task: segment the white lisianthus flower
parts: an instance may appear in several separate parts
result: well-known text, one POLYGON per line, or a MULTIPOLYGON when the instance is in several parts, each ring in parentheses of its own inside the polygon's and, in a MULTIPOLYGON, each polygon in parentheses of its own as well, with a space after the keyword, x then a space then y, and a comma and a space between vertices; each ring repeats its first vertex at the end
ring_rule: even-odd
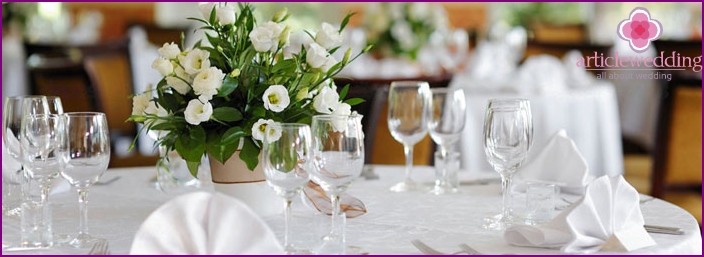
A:
POLYGON ((330 55, 329 55, 326 60, 322 67, 322 70, 326 72, 333 66, 338 63, 337 59, 334 56, 330 55))
POLYGON ((132 115, 144 115, 145 110, 148 106, 150 99, 148 95, 146 94, 137 94, 139 95, 135 95, 132 99, 133 103, 132 115))
POLYGON ((208 121, 213 112, 213 107, 209 102, 203 103, 197 99, 192 99, 194 100, 190 100, 184 112, 185 120, 190 124, 194 125, 198 125, 202 122, 208 121))
POLYGON ((186 82, 180 78, 178 77, 170 76, 165 78, 168 85, 175 90, 176 90, 179 94, 184 95, 191 91, 191 86, 186 82))
POLYGON ((430 7, 428 3, 420 2, 412 2, 407 4, 411 5, 409 7, 409 18, 413 20, 424 20, 428 17, 429 13, 430 7))
POLYGON ((337 29, 327 22, 323 22, 321 26, 321 31, 318 32, 315 37, 315 42, 321 46, 328 50, 342 45, 343 41, 343 36, 339 33, 337 29))
POLYGON ((255 28, 250 32, 249 37, 252 42, 254 47, 256 51, 261 52, 268 52, 266 51, 274 52, 278 49, 279 37, 283 31, 285 27, 280 24, 270 21, 269 21, 255 28))
POLYGON ((151 68, 156 69, 162 76, 167 76, 173 73, 173 66, 170 61, 162 57, 159 57, 153 61, 151 68))
POLYGON ((193 81, 193 76, 189 75, 184 69, 174 62, 171 63, 174 65, 174 74, 178 77, 182 79, 189 84, 191 84, 193 81))
POLYGON ((210 67, 210 63, 209 58, 210 52, 196 48, 188 52, 185 56, 181 55, 178 56, 178 60, 183 67, 187 74, 192 76, 197 74, 201 72, 201 71, 210 67))
POLYGON ((283 50, 285 60, 292 58, 294 54, 299 54, 304 45, 308 45, 313 42, 314 42, 312 38, 304 32, 300 31, 290 35, 289 39, 289 43, 283 50))
POLYGON ((181 51, 178 45, 172 42, 173 43, 164 43, 162 47, 157 50, 160 56, 164 58, 169 60, 177 58, 181 53, 181 51))
POLYGON ((313 106, 316 111, 320 113, 327 114, 331 114, 335 108, 339 105, 339 94, 333 89, 326 86, 321 88, 319 94, 314 98, 313 102, 313 106))
MULTIPOLYGON (((350 105, 345 103, 337 103, 339 104, 335 107, 335 111, 333 111, 332 115, 348 116, 352 114, 350 105)), ((338 120, 337 119, 333 119, 332 124, 331 124, 334 131, 340 132, 344 132, 347 128, 347 119, 342 119, 342 118, 338 120)))
POLYGON ((210 67, 202 71, 194 78, 193 85, 193 89, 195 94, 203 97, 201 101, 211 100, 213 95, 217 94, 222 85, 225 74, 219 69, 215 67, 210 67))
MULTIPOLYGON (((168 111, 159 105, 157 105, 154 101, 150 101, 147 107, 144 111, 145 114, 149 114, 154 115, 158 117, 164 118, 168 116, 168 111)), ((146 123, 146 125, 150 127, 155 125, 160 124, 165 122, 165 120, 157 119, 153 119, 146 123)))
POLYGON ((312 68, 321 68, 328 60, 329 53, 321 46, 316 43, 310 43, 307 48, 306 61, 312 68))
POLYGON ((212 11, 216 4, 217 3, 211 2, 207 2, 209 3, 202 3, 198 6, 205 19, 208 20, 212 11))
POLYGON ((273 142, 277 141, 281 138, 282 132, 281 126, 277 125, 279 124, 275 122, 266 127, 266 130, 267 136, 265 139, 269 142, 273 142))
POLYGON ((264 108, 271 111, 276 112, 280 112, 284 110, 290 103, 290 98, 289 98, 287 89, 281 85, 271 85, 264 93, 262 99, 264 103, 264 108))
POLYGON ((236 19, 235 15, 235 11, 233 7, 230 5, 223 5, 225 6, 218 7, 216 10, 216 17, 220 24, 223 25, 230 24, 234 23, 236 19))
POLYGON ((264 141, 264 134, 267 133, 271 136, 270 139, 277 140, 281 135, 281 129, 274 129, 275 126, 270 126, 278 123, 270 119, 260 119, 252 126, 252 137, 256 140, 264 141), (278 138, 277 136, 278 133, 278 138))
POLYGON ((349 104, 341 102, 339 102, 332 113, 334 115, 349 115, 353 112, 351 112, 351 107, 349 104))

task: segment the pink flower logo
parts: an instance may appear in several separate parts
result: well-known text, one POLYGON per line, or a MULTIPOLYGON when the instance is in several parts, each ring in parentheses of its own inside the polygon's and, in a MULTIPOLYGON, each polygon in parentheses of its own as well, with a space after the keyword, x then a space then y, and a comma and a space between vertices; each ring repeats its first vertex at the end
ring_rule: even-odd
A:
POLYGON ((630 14, 629 19, 626 19, 620 22, 617 28, 617 35, 624 40, 629 41, 631 48, 636 52, 640 53, 645 51, 649 48, 650 42, 659 38, 662 33, 662 26, 660 22, 654 19, 651 19, 649 11, 647 9, 640 7, 635 7, 630 14))

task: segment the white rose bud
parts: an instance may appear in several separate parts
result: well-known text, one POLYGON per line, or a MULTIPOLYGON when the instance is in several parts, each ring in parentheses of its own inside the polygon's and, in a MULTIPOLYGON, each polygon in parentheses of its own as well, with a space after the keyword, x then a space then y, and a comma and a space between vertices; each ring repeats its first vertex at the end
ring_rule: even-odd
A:
POLYGON ((185 71, 190 75, 195 75, 201 72, 201 71, 210 67, 209 54, 211 54, 207 51, 199 49, 194 49, 190 51, 184 56, 178 56, 179 61, 183 66, 185 71))
POLYGON ((191 86, 180 78, 178 77, 177 77, 170 76, 165 78, 168 85, 175 90, 176 90, 179 94, 184 95, 191 91, 191 86))
POLYGON ((135 95, 132 99, 133 103, 132 115, 144 115, 145 110, 148 106, 150 99, 148 95, 146 94, 137 94, 139 95, 135 95))
POLYGON ((262 99, 264 103, 264 108, 271 111, 276 112, 280 112, 284 110, 288 106, 290 102, 290 98, 289 98, 287 89, 281 85, 271 85, 264 93, 262 99))
POLYGON ((201 103, 198 99, 192 99, 188 104, 184 113, 185 118, 188 123, 194 125, 198 125, 202 122, 208 121, 213 112, 213 106, 208 102, 204 103, 206 104, 201 103))
POLYGON ((251 40, 256 51, 261 52, 268 52, 266 51, 274 52, 278 49, 279 43, 279 37, 285 28, 280 24, 270 21, 269 21, 255 28, 250 32, 249 36, 251 40))
POLYGON ((306 60, 307 63, 313 68, 321 68, 328 60, 329 53, 321 46, 316 43, 310 43, 307 49, 306 60))
POLYGON ((181 53, 181 52, 178 45, 173 43, 164 43, 162 47, 157 50, 160 56, 164 58, 169 60, 177 58, 181 53))
POLYGON ((287 13, 287 8, 285 7, 279 11, 272 17, 272 21, 276 22, 280 22, 281 21, 286 17, 287 13))
POLYGON ((211 100, 213 95, 217 94, 222 85, 225 74, 219 69, 215 67, 211 67, 197 74, 193 82, 193 89, 195 94, 204 97, 200 100, 211 100))
POLYGON ((343 41, 343 36, 339 33, 337 29, 327 22, 323 22, 321 27, 321 31, 316 34, 315 41, 317 43, 323 47, 328 50, 342 45, 343 41))
POLYGON ((313 101, 313 106, 316 111, 320 113, 327 114, 331 114, 334 109, 339 105, 339 94, 333 89, 326 86, 321 88, 318 94, 313 101))
POLYGON ((217 19, 221 25, 231 24, 235 22, 236 18, 235 16, 235 12, 234 8, 230 5, 226 5, 216 9, 216 15, 217 19))
POLYGON ((162 57, 159 57, 153 61, 151 68, 156 69, 162 76, 167 76, 173 73, 173 66, 170 61, 162 57))

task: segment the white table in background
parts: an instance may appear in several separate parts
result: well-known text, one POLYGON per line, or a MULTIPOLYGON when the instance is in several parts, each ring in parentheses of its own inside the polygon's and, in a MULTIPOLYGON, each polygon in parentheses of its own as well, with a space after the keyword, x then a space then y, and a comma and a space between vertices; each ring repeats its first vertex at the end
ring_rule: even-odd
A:
MULTIPOLYGON (((360 178, 350 187, 349 193, 362 200, 369 213, 347 220, 347 241, 354 251, 375 254, 421 254, 409 241, 419 239, 442 251, 449 252, 459 251, 458 243, 466 243, 485 254, 561 254, 556 250, 517 247, 509 246, 503 241, 501 232, 482 230, 483 219, 500 211, 500 184, 476 185, 464 185, 460 187, 462 193, 437 196, 419 192, 407 193, 390 193, 388 188, 403 178, 403 168, 399 166, 373 166, 379 180, 367 180, 360 178)), ((89 194, 89 225, 91 234, 109 240, 112 254, 128 254, 135 233, 148 215, 177 194, 163 194, 150 184, 156 170, 152 167, 109 169, 104 176, 105 181, 116 176, 122 177, 113 183, 92 188, 89 194)), ((651 234, 657 245, 628 253, 631 254, 702 254, 701 232, 694 217, 682 209, 662 200, 657 199, 641 205, 643 215, 647 224, 675 226, 686 230, 686 235, 651 234)), ((302 246, 312 246, 329 228, 325 225, 330 217, 315 213, 300 202, 294 202, 294 224, 295 242, 302 246)), ((51 195, 54 211, 54 229, 56 234, 72 234, 76 232, 78 221, 77 194, 73 191, 51 195)), ((17 244, 19 238, 19 217, 3 217, 3 243, 17 244)), ((85 254, 89 249, 56 248, 52 249, 3 252, 3 254, 85 254)), ((433 178, 433 167, 416 167, 413 174, 416 179, 430 184, 433 178)), ((283 215, 275 215, 264 218, 278 236, 282 239, 283 215)), ((462 181, 483 177, 492 177, 496 174, 461 171, 459 176, 462 181)), ((516 195, 515 200, 518 210, 522 200, 520 195, 516 195)))

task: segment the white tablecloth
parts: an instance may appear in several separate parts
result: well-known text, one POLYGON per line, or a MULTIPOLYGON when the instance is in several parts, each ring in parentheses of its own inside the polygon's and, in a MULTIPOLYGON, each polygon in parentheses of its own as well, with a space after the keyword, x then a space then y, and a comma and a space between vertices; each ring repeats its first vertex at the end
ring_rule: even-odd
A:
POLYGON ((616 175, 623 174, 623 158, 617 101, 615 91, 612 85, 606 81, 593 86, 577 89, 571 89, 565 93, 522 95, 511 93, 491 93, 484 91, 480 92, 465 89, 467 105, 467 119, 465 128, 457 148, 461 154, 462 167, 471 171, 493 171, 486 159, 482 143, 483 137, 483 125, 487 101, 493 98, 525 98, 530 100, 533 118, 534 133, 533 144, 530 150, 528 161, 537 154, 548 141, 550 137, 561 129, 565 129, 569 137, 573 139, 589 166, 590 172, 596 176, 605 175, 616 175))
MULTIPOLYGON (((478 185, 463 185, 459 194, 437 196, 424 193, 390 193, 387 188, 403 179, 403 168, 399 166, 374 166, 374 171, 381 176, 379 180, 357 179, 348 191, 364 202, 368 210, 367 214, 347 220, 347 241, 351 253, 392 254, 420 254, 409 241, 419 239, 442 251, 455 252, 459 243, 466 243, 483 253, 490 254, 517 253, 522 254, 560 254, 557 250, 538 249, 508 246, 503 240, 501 232, 482 230, 483 219, 500 211, 500 184, 478 185)), ((155 189, 150 182, 155 173, 153 166, 144 168, 110 169, 104 176, 105 181, 116 176, 122 177, 112 184, 94 187, 89 194, 89 225, 91 234, 109 240, 112 254, 127 254, 137 229, 150 213, 178 194, 165 194, 155 189)), ((684 210, 667 202, 657 199, 641 205, 646 224, 682 227, 686 231, 686 235, 651 234, 658 245, 634 251, 629 254, 702 254, 701 234, 696 220, 684 210)), ((294 242, 301 247, 312 246, 329 229, 326 224, 329 220, 328 216, 316 215, 299 201, 294 203, 294 242)), ((54 230, 56 234, 72 234, 76 232, 78 221, 77 196, 74 191, 50 196, 54 209, 54 230)), ((3 244, 16 245, 19 241, 19 217, 3 217, 3 244)), ((13 251, 3 251, 3 254, 85 254, 89 249, 73 249, 60 247, 53 249, 13 251)), ((280 239, 283 234, 283 215, 264 217, 280 239)), ((433 177, 433 169, 429 167, 416 167, 413 174, 416 179, 429 183, 433 177)), ((462 171, 459 178, 463 181, 489 175, 481 173, 462 171)), ((520 211, 522 200, 521 195, 515 195, 516 210, 520 211)))

